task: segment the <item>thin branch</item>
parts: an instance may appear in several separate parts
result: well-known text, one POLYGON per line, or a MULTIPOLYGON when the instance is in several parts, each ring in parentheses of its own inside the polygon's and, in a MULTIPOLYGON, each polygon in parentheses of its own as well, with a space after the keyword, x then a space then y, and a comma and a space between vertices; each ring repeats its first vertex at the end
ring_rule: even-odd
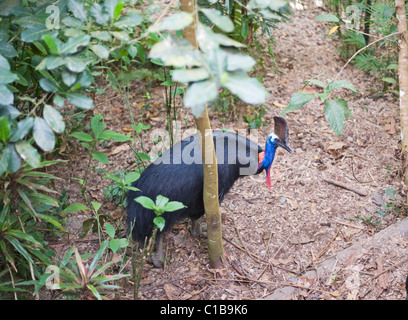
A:
POLYGON ((346 63, 341 69, 338 73, 334 80, 337 80, 340 75, 346 66, 360 53, 369 47, 380 41, 381 41, 387 38, 401 34, 400 32, 397 32, 390 34, 379 39, 378 39, 362 48, 357 51, 346 63))
POLYGON ((358 195, 363 196, 367 196, 367 192, 360 190, 354 187, 339 181, 337 181, 327 178, 322 179, 327 182, 334 185, 348 190, 358 194, 358 195))

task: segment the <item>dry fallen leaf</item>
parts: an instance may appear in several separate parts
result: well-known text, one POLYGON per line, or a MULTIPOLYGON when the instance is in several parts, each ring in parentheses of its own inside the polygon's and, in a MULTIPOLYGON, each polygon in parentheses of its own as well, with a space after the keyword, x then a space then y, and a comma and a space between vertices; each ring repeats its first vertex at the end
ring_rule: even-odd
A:
POLYGON ((316 202, 312 202, 310 208, 313 215, 314 213, 314 216, 317 212, 316 208, 317 206, 316 202))
POLYGON ((128 144, 123 144, 118 146, 108 153, 106 154, 109 156, 118 154, 123 151, 128 151, 130 148, 128 144))
POLYGON ((118 115, 122 113, 123 109, 114 107, 112 107, 111 110, 113 114, 118 115))
POLYGON ((174 286, 170 284, 164 284, 163 288, 165 292, 167 297, 169 300, 173 300, 174 298, 174 286))
POLYGON ((290 207, 290 210, 294 210, 298 209, 299 205, 297 200, 295 199, 292 200, 292 199, 287 198, 287 201, 290 207))
POLYGON ((341 142, 335 142, 333 143, 326 149, 331 150, 337 150, 342 149, 345 145, 345 143, 341 142))
POLYGON ((287 105, 282 104, 277 102, 273 102, 274 105, 281 108, 286 108, 287 105))
POLYGON ((331 28, 328 34, 329 35, 333 34, 338 28, 340 26, 335 26, 331 28))
POLYGON ((317 92, 314 88, 306 87, 304 88, 299 90, 302 91, 312 94, 318 93, 317 92))
POLYGON ((122 130, 122 131, 126 133, 127 132, 132 132, 132 128, 131 125, 127 125, 123 127, 122 130))
POLYGON ((307 125, 311 125, 315 120, 313 117, 309 117, 306 123, 307 125))

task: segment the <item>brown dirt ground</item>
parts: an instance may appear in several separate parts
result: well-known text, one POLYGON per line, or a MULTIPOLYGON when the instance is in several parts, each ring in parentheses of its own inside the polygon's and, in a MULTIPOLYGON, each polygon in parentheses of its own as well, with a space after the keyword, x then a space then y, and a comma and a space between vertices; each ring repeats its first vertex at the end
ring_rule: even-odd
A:
MULTIPOLYGON (((272 188, 267 190, 264 173, 239 179, 224 200, 221 207, 225 256, 224 269, 214 270, 209 269, 206 239, 194 239, 189 232, 187 223, 176 226, 166 237, 167 259, 164 269, 156 269, 149 265, 145 266, 140 291, 141 299, 227 299, 405 299, 404 281, 408 271, 407 253, 408 235, 407 227, 379 242, 373 241, 375 235, 402 220, 407 214, 390 209, 384 219, 376 211, 392 200, 385 192, 387 187, 398 191, 395 196, 397 205, 406 194, 400 178, 398 100, 391 95, 379 96, 375 94, 377 86, 369 75, 349 65, 345 69, 339 78, 351 81, 361 93, 338 92, 347 99, 354 118, 346 122, 343 135, 339 137, 333 133, 325 119, 322 105, 315 100, 296 112, 286 115, 290 128, 290 142, 295 154, 280 151, 273 165, 272 188), (337 180, 364 192, 364 196, 328 183, 325 179, 337 180), (356 246, 360 249, 340 259, 340 254, 356 246), (328 268, 322 269, 326 261, 334 261, 328 268)), ((269 109, 264 118, 269 124, 260 130, 261 146, 273 127, 273 116, 281 113, 282 108, 273 103, 288 104, 291 96, 302 87, 303 81, 320 74, 333 79, 346 62, 339 58, 336 39, 326 36, 329 26, 314 19, 322 10, 311 5, 296 12, 292 23, 280 24, 280 30, 274 31, 276 60, 281 73, 276 74, 267 52, 262 53, 265 67, 263 84, 271 94, 267 102, 269 109)), ((165 114, 162 89, 159 85, 148 89, 142 81, 135 81, 132 87, 131 103, 136 120, 142 117, 142 106, 149 101, 151 109, 143 114, 143 121, 155 128, 165 129, 165 114), (146 91, 150 92, 151 100, 144 97, 146 91)), ((109 129, 125 132, 130 122, 122 97, 109 88, 106 93, 96 97, 95 113, 103 113, 109 129)), ((88 153, 81 148, 70 146, 69 153, 70 162, 63 168, 59 167, 57 174, 66 179, 57 186, 67 189, 72 201, 81 201, 79 185, 71 177, 82 177, 88 153)), ((73 234, 70 239, 51 243, 51 247, 63 254, 74 244, 85 254, 97 249, 96 236, 91 234, 83 239, 77 236, 82 230, 82 223, 91 214, 77 213, 69 217, 67 226, 73 234)), ((135 164, 132 152, 118 144, 110 144, 103 151, 110 155, 110 166, 99 166, 110 171, 127 169, 135 164)), ((93 200, 104 203, 102 210, 117 217, 120 210, 104 199, 102 190, 109 184, 101 175, 91 172, 88 188, 93 200)), ((223 123, 212 113, 212 128, 246 129, 246 124, 238 121, 223 123)), ((120 299, 133 299, 132 285, 125 280, 120 299)), ((143 135, 145 145, 148 150, 152 143, 148 135, 143 135)), ((193 128, 194 122, 190 114, 188 125, 193 128)), ((186 114, 184 109, 178 109, 182 119, 186 114)))

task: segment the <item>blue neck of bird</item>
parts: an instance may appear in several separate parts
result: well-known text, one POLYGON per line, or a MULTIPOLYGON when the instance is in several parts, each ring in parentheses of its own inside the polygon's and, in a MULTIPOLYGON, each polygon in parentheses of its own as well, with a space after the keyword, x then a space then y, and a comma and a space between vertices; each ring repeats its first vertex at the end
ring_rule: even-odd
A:
POLYGON ((265 152, 263 160, 261 164, 265 169, 266 170, 268 170, 271 166, 273 162, 275 155, 277 147, 274 143, 268 140, 266 143, 265 148, 265 152))

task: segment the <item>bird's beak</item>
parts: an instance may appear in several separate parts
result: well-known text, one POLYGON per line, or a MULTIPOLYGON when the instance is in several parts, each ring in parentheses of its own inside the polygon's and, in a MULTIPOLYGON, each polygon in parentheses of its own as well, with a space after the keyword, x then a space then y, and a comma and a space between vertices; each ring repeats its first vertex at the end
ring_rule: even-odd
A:
POLYGON ((286 144, 281 141, 277 141, 276 144, 281 147, 288 151, 289 153, 293 153, 293 150, 286 144))

